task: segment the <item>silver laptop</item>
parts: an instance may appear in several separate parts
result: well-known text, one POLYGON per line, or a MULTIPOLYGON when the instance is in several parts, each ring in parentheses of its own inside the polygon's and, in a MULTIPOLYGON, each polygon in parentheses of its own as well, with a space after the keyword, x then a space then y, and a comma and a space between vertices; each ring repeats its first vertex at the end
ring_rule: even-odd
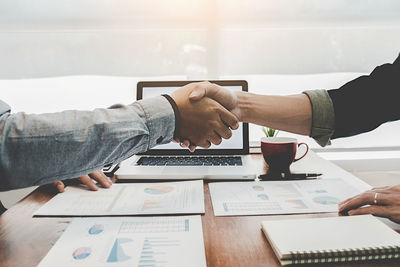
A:
MULTIPOLYGON (((171 143, 157 146, 145 153, 131 157, 127 160, 122 162, 119 169, 115 173, 118 179, 145 179, 166 180, 201 179, 224 180, 253 180, 256 176, 255 170, 251 166, 251 159, 249 153, 249 136, 247 123, 240 123, 239 128, 233 132, 232 137, 228 140, 223 140, 221 144, 217 146, 212 145, 209 149, 198 149, 193 153, 175 143, 171 143)), ((164 94, 170 94, 175 90, 191 82, 192 81, 170 81, 162 82, 159 81, 155 82, 139 82, 137 86, 137 100, 144 99, 164 94)), ((243 91, 247 91, 247 81, 210 81, 232 90, 243 91)))

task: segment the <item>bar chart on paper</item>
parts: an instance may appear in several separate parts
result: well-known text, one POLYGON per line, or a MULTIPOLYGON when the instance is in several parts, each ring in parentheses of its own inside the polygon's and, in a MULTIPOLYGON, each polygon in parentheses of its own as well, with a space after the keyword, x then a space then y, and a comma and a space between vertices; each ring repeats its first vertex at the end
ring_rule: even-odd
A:
POLYGON ((150 217, 118 218, 78 218, 74 220, 57 242, 38 266, 110 266, 117 267, 128 266, 149 267, 187 266, 202 267, 206 265, 201 220, 200 216, 176 216, 172 217, 150 217), (94 235, 92 230, 93 226, 96 230, 94 235))

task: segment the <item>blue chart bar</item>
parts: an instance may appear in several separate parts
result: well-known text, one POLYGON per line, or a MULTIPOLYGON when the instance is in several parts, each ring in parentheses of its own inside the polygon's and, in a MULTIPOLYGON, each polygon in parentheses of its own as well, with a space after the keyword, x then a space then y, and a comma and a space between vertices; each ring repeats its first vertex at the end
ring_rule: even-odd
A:
POLYGON ((229 210, 227 204, 228 203, 223 203, 223 207, 225 212, 228 212, 229 210))
POLYGON ((171 240, 166 237, 147 237, 144 241, 142 250, 138 267, 159 267, 167 265, 169 263, 164 258, 167 253, 166 249, 173 247, 180 247, 180 240, 171 240))
POLYGON ((189 232, 189 219, 186 219, 185 222, 185 232, 189 232))
POLYGON ((129 260, 131 257, 126 254, 121 245, 125 243, 133 242, 133 240, 129 238, 117 238, 114 242, 114 244, 110 253, 108 257, 107 262, 121 262, 129 260))

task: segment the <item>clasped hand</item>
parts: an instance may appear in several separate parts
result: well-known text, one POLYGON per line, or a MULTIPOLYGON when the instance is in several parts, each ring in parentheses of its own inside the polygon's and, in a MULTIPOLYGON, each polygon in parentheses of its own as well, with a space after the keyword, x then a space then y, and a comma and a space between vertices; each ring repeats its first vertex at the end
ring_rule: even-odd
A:
POLYGON ((199 146, 207 149, 211 144, 218 145, 222 142, 222 138, 229 139, 232 135, 232 129, 237 129, 239 126, 239 121, 237 117, 220 103, 211 98, 208 97, 207 90, 214 90, 215 85, 208 82, 201 82, 197 83, 191 83, 173 92, 171 96, 177 104, 180 113, 181 121, 181 126, 179 130, 179 141, 184 142, 190 141, 192 148, 199 146), (195 100, 191 99, 192 92, 200 95, 195 100))

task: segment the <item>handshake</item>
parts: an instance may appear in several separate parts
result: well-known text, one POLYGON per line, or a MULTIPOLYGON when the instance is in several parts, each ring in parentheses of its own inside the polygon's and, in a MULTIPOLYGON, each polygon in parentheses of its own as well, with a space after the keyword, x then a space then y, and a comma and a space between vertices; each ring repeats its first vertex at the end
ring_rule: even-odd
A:
POLYGON ((173 92, 171 96, 174 100, 179 110, 180 115, 180 124, 176 130, 175 141, 180 143, 182 147, 187 147, 193 152, 197 146, 205 148, 209 148, 211 144, 218 145, 222 142, 222 138, 229 139, 232 135, 232 131, 239 127, 240 114, 238 106, 238 92, 233 92, 218 85, 207 82, 198 82, 189 84, 173 92))

